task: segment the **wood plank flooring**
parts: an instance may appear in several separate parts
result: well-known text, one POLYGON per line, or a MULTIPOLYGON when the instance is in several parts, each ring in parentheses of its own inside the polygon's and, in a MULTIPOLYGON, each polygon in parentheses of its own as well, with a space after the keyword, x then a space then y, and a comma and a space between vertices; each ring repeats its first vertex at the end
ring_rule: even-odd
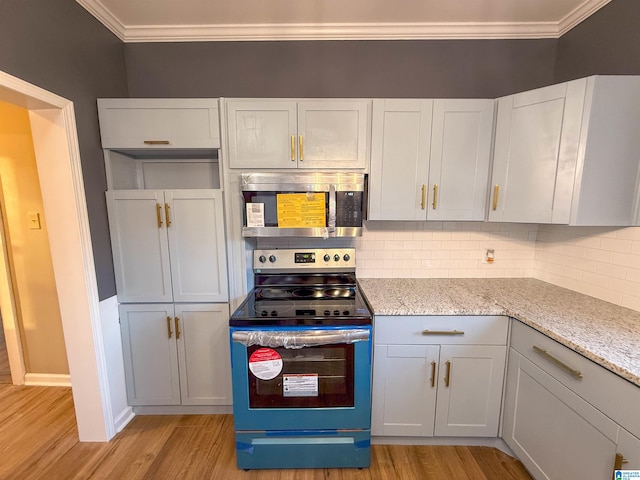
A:
POLYGON ((65 479, 104 479, 133 480, 139 479, 234 480, 441 480, 531 480, 519 462, 495 449, 484 447, 422 446, 373 446, 371 468, 365 469, 254 470, 246 472, 236 469, 232 415, 138 416, 109 443, 78 443, 70 388, 0 385, 0 479, 65 479))

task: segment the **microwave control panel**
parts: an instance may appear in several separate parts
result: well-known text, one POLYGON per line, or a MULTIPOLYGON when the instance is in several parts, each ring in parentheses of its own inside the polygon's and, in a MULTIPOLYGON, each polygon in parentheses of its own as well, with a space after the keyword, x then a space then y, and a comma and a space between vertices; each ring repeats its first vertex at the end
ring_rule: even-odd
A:
POLYGON ((336 191, 336 227, 362 227, 363 196, 364 192, 360 191, 336 191))

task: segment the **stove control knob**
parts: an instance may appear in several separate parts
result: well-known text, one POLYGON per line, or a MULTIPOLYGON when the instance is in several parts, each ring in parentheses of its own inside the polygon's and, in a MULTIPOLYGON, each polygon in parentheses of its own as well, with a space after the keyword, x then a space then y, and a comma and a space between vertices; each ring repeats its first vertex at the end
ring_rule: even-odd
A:
POLYGON ((271 312, 271 316, 273 317, 277 317, 278 315, 277 310, 276 312, 275 310, 271 312))
POLYGON ((334 261, 337 262, 340 260, 340 256, 337 254, 335 254, 334 257, 334 261))
POLYGON ((343 260, 346 262, 348 262, 350 259, 351 258, 349 254, 345 254, 343 257, 343 260))
POLYGON ((330 261, 330 257, 331 258, 329 254, 325 254, 323 258, 325 262, 326 262, 330 261))
POLYGON ((335 316, 339 316, 340 315, 340 311, 338 310, 334 310, 333 313, 335 316))
POLYGON ((276 261, 276 257, 275 255, 271 255, 269 256, 269 260, 271 263, 275 263, 276 261))
POLYGON ((346 311, 343 311, 343 315, 345 316, 349 316, 350 312, 348 310, 344 310, 346 311))
POLYGON ((262 317, 264 317, 268 316, 268 315, 267 311, 263 311, 265 310, 261 311, 261 313, 260 313, 262 317))
POLYGON ((330 312, 331 313, 329 310, 325 310, 324 313, 325 316, 330 316, 330 312))
POLYGON ((266 261, 266 257, 264 255, 260 255, 258 259, 260 263, 265 263, 266 261))

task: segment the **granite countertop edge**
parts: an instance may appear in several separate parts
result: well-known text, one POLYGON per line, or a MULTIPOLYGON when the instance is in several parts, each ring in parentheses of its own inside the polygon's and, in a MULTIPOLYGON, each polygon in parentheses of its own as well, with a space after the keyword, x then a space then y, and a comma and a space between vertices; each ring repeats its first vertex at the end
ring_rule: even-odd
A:
POLYGON ((409 316, 414 315, 472 316, 503 315, 512 317, 640 387, 640 313, 629 309, 535 279, 416 279, 359 279, 360 287, 375 315, 409 316))

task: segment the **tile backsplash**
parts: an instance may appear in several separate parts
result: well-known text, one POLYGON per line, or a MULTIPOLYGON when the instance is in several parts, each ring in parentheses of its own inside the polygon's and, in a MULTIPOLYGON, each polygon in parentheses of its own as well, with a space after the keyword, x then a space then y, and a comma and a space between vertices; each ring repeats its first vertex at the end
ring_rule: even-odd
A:
POLYGON ((364 278, 403 277, 416 278, 531 277, 533 273, 537 225, 472 222, 412 222, 368 221, 362 237, 357 239, 357 275, 364 278), (488 249, 494 250, 494 260, 491 264, 483 262, 488 249))
POLYGON ((551 225, 539 225, 536 247, 534 274, 535 278, 635 310, 640 312, 640 227, 619 228, 605 227, 574 227, 551 225))

